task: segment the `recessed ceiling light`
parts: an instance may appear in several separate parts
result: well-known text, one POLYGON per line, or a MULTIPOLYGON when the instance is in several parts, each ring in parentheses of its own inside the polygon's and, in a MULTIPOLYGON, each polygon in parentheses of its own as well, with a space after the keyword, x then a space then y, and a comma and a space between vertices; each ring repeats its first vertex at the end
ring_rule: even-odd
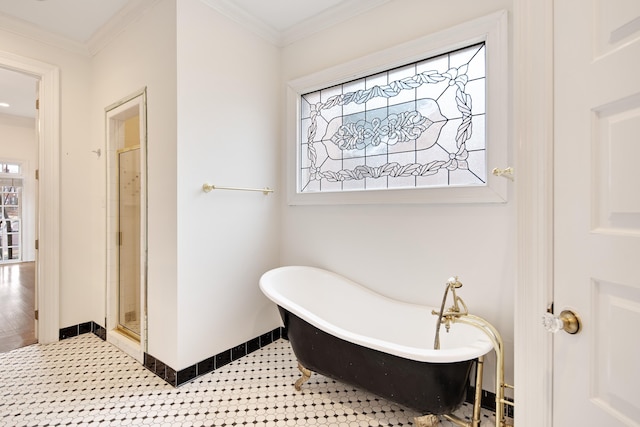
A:
POLYGON ((4 108, 10 107, 10 104, 4 102, 0 102, 0 107, 6 107, 4 108))

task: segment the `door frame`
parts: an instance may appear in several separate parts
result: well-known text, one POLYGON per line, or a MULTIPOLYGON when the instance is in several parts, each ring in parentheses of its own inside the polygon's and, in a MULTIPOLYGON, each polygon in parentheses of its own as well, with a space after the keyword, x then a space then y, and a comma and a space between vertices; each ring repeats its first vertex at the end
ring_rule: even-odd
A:
POLYGON ((105 285, 105 325, 107 332, 107 341, 112 343, 122 350, 142 363, 148 346, 147 331, 147 256, 148 252, 147 229, 147 124, 146 114, 147 110, 147 86, 127 96, 105 108, 106 152, 107 159, 106 178, 107 185, 106 192, 107 209, 106 222, 106 259, 107 273, 105 285), (140 193, 141 214, 140 221, 140 300, 141 330, 139 342, 135 342, 129 337, 119 331, 117 318, 118 310, 118 254, 119 250, 116 238, 119 227, 119 216, 115 211, 116 206, 112 202, 117 199, 117 181, 114 177, 117 161, 116 157, 119 149, 117 132, 119 128, 116 124, 122 121, 122 116, 135 109, 139 117, 140 131, 140 139, 139 143, 140 155, 141 184, 140 193))
POLYGON ((553 300, 553 206, 554 93, 553 88, 554 79, 553 58, 554 47, 553 16, 553 0, 514 0, 514 68, 513 72, 514 102, 514 130, 516 157, 516 174, 518 229, 518 270, 514 305, 515 403, 515 424, 519 427, 543 427, 552 425, 553 403, 553 370, 552 335, 545 331, 541 323, 541 318, 553 300))
POLYGON ((40 80, 39 93, 38 168, 39 172, 38 191, 38 212, 47 212, 47 216, 38 214, 36 235, 39 242, 39 248, 37 252, 36 277, 38 314, 37 333, 39 343, 51 343, 59 340, 59 323, 60 235, 60 187, 59 182, 60 150, 60 72, 57 66, 8 52, 0 51, 0 66, 34 76, 40 80))

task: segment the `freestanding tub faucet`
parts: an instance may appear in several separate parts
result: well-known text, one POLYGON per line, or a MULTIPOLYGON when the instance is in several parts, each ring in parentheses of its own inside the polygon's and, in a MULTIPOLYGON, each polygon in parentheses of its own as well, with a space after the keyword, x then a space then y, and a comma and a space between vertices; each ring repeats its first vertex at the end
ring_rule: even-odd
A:
POLYGON ((440 330, 442 322, 444 322, 447 333, 450 329, 452 318, 468 314, 467 306, 461 298, 457 296, 456 289, 461 288, 462 284, 457 277, 451 277, 447 282, 440 310, 439 312, 432 310, 432 315, 438 315, 434 343, 434 349, 440 349, 440 330), (451 290, 453 297, 453 304, 445 313, 445 306, 449 290, 451 290), (460 310, 460 305, 465 309, 462 313, 460 310))
MULTIPOLYGON (((450 278, 447 282, 439 313, 432 309, 432 314, 438 316, 434 344, 434 349, 440 349, 440 341, 439 332, 443 322, 448 333, 452 323, 458 322, 473 326, 483 331, 491 341, 496 355, 496 376, 495 380, 496 388, 496 411, 495 415, 496 427, 505 427, 509 426, 506 419, 506 410, 505 405, 514 406, 513 402, 505 399, 505 389, 514 387, 504 382, 504 346, 502 338, 496 328, 483 318, 470 314, 465 303, 456 293, 456 289, 463 287, 457 276, 450 278), (445 312, 445 307, 449 289, 453 296, 453 305, 445 312)), ((471 422, 467 422, 453 415, 442 415, 448 420, 461 427, 480 427, 480 407, 482 388, 482 380, 484 356, 479 356, 476 374, 476 386, 474 402, 473 415, 471 422)), ((425 425, 429 425, 430 421, 425 419, 425 425)))

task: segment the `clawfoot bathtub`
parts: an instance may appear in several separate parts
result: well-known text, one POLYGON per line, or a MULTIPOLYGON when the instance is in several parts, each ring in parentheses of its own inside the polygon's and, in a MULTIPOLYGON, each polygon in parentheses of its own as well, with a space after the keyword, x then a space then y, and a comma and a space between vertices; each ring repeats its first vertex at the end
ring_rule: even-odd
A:
POLYGON ((433 307, 397 301, 374 292, 340 275, 318 268, 298 266, 289 266, 268 271, 260 278, 260 288, 265 295, 277 304, 289 340, 304 376, 296 383, 297 390, 313 371, 334 379, 368 391, 425 415, 416 419, 416 424, 426 426, 437 422, 435 415, 451 414, 464 402, 469 382, 470 371, 474 362, 492 350, 492 343, 480 330, 465 324, 456 324, 448 333, 440 333, 440 350, 433 349, 437 317, 432 314, 433 307))

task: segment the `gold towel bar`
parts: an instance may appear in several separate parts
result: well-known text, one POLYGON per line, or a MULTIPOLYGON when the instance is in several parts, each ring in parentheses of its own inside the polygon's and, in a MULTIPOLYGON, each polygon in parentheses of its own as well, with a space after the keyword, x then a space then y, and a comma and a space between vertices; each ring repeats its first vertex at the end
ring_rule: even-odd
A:
POLYGON ((213 185, 206 183, 202 187, 203 191, 207 193, 213 190, 225 190, 248 191, 252 191, 261 192, 265 195, 267 195, 275 190, 266 187, 261 189, 255 188, 230 187, 225 187, 213 185))

